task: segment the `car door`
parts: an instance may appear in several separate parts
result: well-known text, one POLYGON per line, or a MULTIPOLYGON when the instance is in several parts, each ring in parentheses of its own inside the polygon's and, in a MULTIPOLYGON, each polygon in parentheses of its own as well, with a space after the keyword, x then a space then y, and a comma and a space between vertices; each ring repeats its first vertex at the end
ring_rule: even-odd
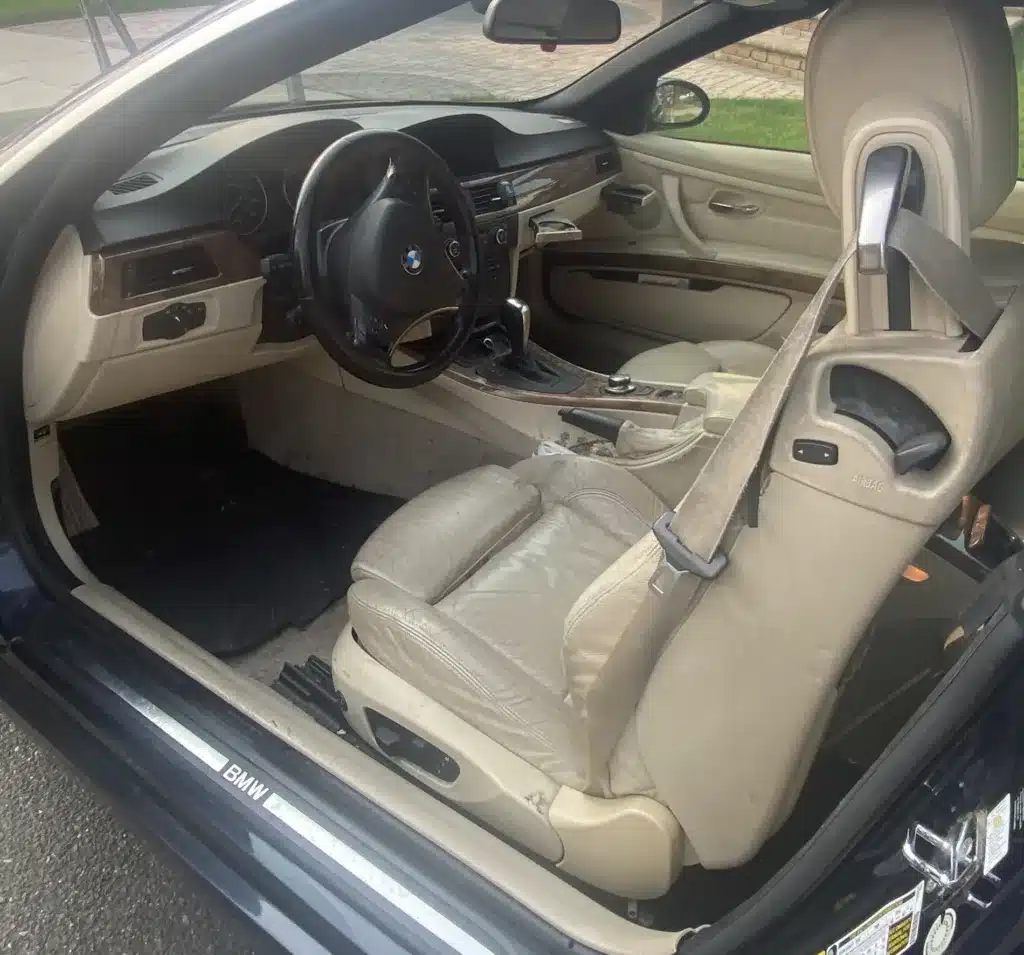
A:
MULTIPOLYGON (((803 102, 805 57, 817 20, 799 20, 730 46, 671 72, 661 83, 681 80, 698 85, 710 99, 710 113, 698 126, 664 126, 633 136, 616 136, 623 166, 620 183, 644 199, 632 209, 609 200, 580 223, 584 239, 543 253, 543 284, 556 335, 578 360, 602 371, 613 369, 638 352, 667 341, 744 340, 779 346, 841 250, 840 224, 823 197, 809 152, 803 102)), ((1024 236, 1024 183, 978 237, 1019 243, 1024 236)), ((994 272, 1024 264, 1019 254, 982 242, 979 254, 992 259, 994 272)), ((844 312, 841 291, 830 309, 825 329, 841 320, 844 312)), ((1016 35, 1018 16, 1008 13, 1016 35)))

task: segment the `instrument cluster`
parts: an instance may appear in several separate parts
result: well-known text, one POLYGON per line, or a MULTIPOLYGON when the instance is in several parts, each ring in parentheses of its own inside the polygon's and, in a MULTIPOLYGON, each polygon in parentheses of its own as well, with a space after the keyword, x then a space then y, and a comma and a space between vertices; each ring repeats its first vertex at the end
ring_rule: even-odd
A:
MULTIPOLYGON (((321 151, 310 152, 300 157, 284 157, 275 149, 272 155, 247 155, 238 157, 240 161, 223 172, 219 188, 220 220, 235 234, 261 245, 290 233, 297 200, 308 170, 321 151)), ((377 186, 386 170, 387 162, 385 158, 378 162, 369 163, 359 170, 341 170, 321 184, 321 193, 317 198, 318 210, 324 219, 346 217, 352 214, 377 186)))

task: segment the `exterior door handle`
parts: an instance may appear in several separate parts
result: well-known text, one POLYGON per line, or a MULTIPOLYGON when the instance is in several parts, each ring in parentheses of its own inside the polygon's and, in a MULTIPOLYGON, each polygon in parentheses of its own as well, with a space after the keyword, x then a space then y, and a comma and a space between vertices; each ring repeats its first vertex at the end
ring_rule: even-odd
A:
POLYGON ((746 217, 751 217, 757 215, 760 211, 760 206, 755 203, 751 203, 735 202, 720 198, 715 197, 710 200, 708 204, 710 210, 716 213, 724 215, 746 217))

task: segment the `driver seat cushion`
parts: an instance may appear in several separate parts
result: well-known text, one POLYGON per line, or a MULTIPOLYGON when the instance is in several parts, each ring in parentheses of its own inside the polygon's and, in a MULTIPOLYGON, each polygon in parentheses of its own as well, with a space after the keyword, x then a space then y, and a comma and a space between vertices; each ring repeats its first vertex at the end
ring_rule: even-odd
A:
POLYGON ((648 531, 651 523, 666 510, 666 504, 631 474, 602 462, 570 454, 528 459, 509 469, 488 465, 446 481, 406 504, 383 524, 357 555, 348 602, 353 629, 362 647, 381 664, 560 783, 582 791, 602 791, 602 766, 591 766, 585 725, 569 702, 564 651, 565 620, 580 595, 648 531))
POLYGON ((775 350, 768 346, 754 342, 742 341, 708 341, 698 345, 687 342, 675 342, 645 351, 626 362, 618 371, 622 374, 628 374, 636 381, 671 387, 685 386, 702 374, 720 372, 759 378, 763 375, 775 354, 775 350))

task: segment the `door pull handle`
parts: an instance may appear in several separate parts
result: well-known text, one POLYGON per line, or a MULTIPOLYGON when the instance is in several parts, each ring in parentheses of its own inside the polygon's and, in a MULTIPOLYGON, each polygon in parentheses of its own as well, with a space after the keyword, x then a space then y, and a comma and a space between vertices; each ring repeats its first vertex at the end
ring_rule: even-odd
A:
POLYGON ((760 206, 754 203, 735 203, 727 200, 716 198, 712 198, 708 204, 710 210, 716 213, 724 215, 744 217, 751 217, 756 215, 761 211, 760 206))

